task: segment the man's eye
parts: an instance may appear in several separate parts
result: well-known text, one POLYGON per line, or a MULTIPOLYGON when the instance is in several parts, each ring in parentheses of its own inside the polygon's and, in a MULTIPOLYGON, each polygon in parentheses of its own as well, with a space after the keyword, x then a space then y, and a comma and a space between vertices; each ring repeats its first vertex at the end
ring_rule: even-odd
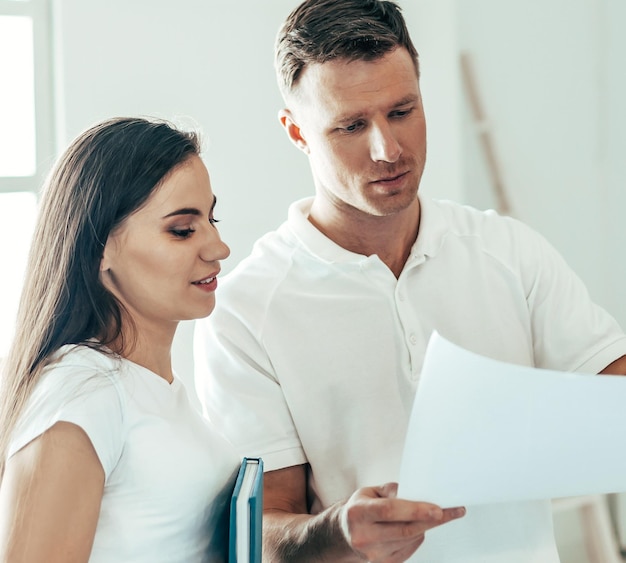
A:
POLYGON ((412 112, 412 107, 411 109, 403 110, 397 110, 392 113, 392 116, 395 117, 404 117, 408 115, 412 112))
POLYGON ((350 124, 343 128, 344 133, 354 133, 363 129, 364 125, 365 124, 361 121, 357 121, 355 122, 350 124))
POLYGON ((186 228, 188 229, 171 229, 170 232, 175 236, 179 238, 188 238, 191 234, 195 232, 195 230, 190 228, 186 228))

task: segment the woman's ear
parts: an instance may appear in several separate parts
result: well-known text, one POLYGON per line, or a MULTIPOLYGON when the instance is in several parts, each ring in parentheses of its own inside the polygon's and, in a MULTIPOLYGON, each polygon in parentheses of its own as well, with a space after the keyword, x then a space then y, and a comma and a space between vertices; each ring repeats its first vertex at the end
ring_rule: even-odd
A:
POLYGON ((281 109, 278 114, 279 120, 286 132, 290 140, 301 150, 308 155, 310 152, 308 145, 300 127, 296 122, 291 111, 287 109, 281 109))
POLYGON ((111 250, 110 245, 108 240, 103 249, 102 256, 100 263, 100 272, 102 273, 109 270, 111 266, 111 258, 110 260, 111 250))

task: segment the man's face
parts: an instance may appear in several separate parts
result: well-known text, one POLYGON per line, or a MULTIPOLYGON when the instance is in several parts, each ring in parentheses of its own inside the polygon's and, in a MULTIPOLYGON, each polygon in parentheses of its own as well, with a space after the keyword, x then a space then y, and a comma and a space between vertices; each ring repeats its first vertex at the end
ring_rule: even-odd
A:
POLYGON ((411 57, 404 48, 399 48, 374 61, 352 61, 340 60, 308 66, 301 77, 287 112, 282 115, 281 120, 292 140, 308 155, 316 186, 317 198, 325 198, 338 212, 361 215, 387 216, 402 211, 414 202, 425 163, 426 149, 426 127, 416 70, 411 57))

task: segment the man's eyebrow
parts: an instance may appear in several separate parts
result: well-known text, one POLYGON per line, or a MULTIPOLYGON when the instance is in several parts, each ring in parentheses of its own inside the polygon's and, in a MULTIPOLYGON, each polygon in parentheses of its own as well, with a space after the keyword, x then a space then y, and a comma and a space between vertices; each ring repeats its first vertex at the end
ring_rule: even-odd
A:
POLYGON ((341 116, 336 119, 336 123, 340 125, 352 123, 358 121, 363 118, 366 114, 363 112, 352 114, 348 114, 341 116))
MULTIPOLYGON (((355 122, 367 116, 366 112, 359 112, 352 114, 347 114, 340 116, 336 119, 336 124, 347 124, 355 122)), ((392 105, 391 108, 392 109, 415 103, 419 100, 419 96, 412 94, 410 94, 399 100, 392 105)))
MULTIPOLYGON (((200 216, 202 215, 201 211, 197 208, 185 207, 186 208, 181 208, 165 215, 163 218, 167 218, 175 216, 185 215, 200 216)), ((211 208, 211 212, 214 210, 218 199, 214 196, 213 201, 211 208)))
POLYGON ((397 102, 393 105, 394 108, 399 107, 413 103, 415 103, 419 101, 419 96, 414 94, 413 94, 406 96, 397 102))
POLYGON ((390 106, 390 111, 396 110, 401 107, 418 103, 419 99, 419 95, 410 94, 400 99, 390 106))

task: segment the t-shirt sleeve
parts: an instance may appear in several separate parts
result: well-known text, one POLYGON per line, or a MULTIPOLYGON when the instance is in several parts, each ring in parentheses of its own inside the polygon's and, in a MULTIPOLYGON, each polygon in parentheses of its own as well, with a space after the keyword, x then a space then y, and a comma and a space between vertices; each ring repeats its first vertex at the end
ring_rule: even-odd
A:
POLYGON ((95 450, 105 473, 105 480, 109 478, 121 455, 125 436, 124 421, 124 401, 121 387, 114 374, 82 366, 62 366, 50 368, 45 374, 35 388, 15 429, 8 450, 8 458, 60 421, 69 422, 79 426, 88 436, 95 450))
POLYGON ((517 249, 519 274, 523 284, 531 318, 536 367, 590 373, 597 373, 613 361, 626 353, 626 336, 616 320, 605 310, 593 301, 585 285, 554 247, 541 235, 518 221, 510 220, 517 249))
POLYGON ((210 317, 196 322, 194 344, 196 388, 205 414, 231 442, 242 456, 261 456, 264 461, 264 469, 268 471, 306 463, 307 460, 282 389, 261 341, 249 327, 249 318, 245 321, 231 308, 234 303, 243 308, 241 301, 231 296, 227 299, 222 293, 220 302, 210 317))

